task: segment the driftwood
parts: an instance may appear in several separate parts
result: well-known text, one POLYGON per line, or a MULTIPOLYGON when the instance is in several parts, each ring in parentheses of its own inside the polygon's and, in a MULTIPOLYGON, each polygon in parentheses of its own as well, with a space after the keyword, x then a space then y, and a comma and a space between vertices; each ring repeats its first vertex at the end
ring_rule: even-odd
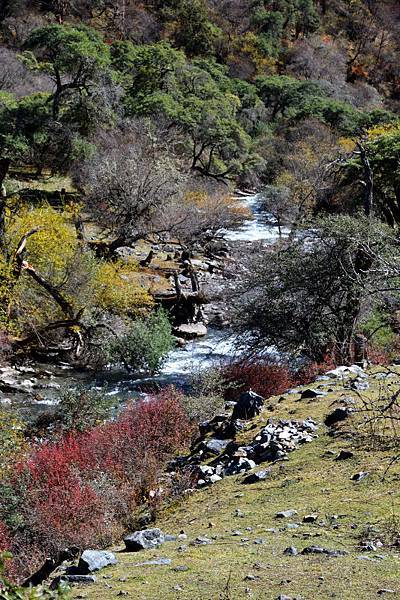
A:
POLYGON ((173 272, 175 291, 167 294, 155 294, 156 301, 167 310, 168 310, 176 325, 192 323, 198 322, 202 317, 201 306, 207 304, 208 300, 201 290, 197 276, 193 267, 190 261, 184 261, 188 264, 192 290, 189 292, 183 291, 179 279, 179 274, 177 270, 173 272))

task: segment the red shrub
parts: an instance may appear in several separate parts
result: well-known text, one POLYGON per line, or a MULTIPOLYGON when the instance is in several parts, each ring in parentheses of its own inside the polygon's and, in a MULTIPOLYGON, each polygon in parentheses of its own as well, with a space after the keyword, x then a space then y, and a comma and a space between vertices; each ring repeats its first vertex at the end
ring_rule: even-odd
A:
MULTIPOLYGON (((24 554, 23 547, 32 542, 36 545, 37 561, 44 553, 51 554, 70 546, 84 547, 109 543, 114 536, 120 534, 136 503, 148 498, 149 490, 155 486, 168 457, 185 446, 190 441, 191 427, 181 401, 182 395, 173 388, 168 388, 159 394, 137 403, 129 404, 116 420, 82 433, 71 433, 54 442, 45 443, 32 448, 27 461, 16 465, 12 485, 20 500, 20 509, 25 525, 23 533, 17 531, 11 544, 17 551, 17 560, 23 572, 35 566, 24 554)), ((7 533, 0 528, 0 544, 7 533)))
POLYGON ((282 393, 286 390, 293 386, 294 382, 288 367, 258 360, 253 362, 249 361, 234 362, 223 369, 223 375, 227 383, 225 396, 227 400, 237 400, 242 392, 250 389, 265 398, 282 393))

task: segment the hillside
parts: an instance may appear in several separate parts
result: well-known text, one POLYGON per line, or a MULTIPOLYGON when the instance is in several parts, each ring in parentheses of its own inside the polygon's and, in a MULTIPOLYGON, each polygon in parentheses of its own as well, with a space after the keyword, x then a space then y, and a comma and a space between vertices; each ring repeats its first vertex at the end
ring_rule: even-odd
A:
MULTIPOLYGON (((237 438, 241 445, 246 445, 269 420, 289 419, 302 420, 311 416, 318 424, 317 438, 289 454, 289 460, 272 464, 270 476, 265 481, 243 485, 245 475, 229 476, 209 487, 195 491, 182 501, 161 512, 153 525, 177 537, 157 549, 131 553, 120 552, 122 545, 114 549, 119 564, 97 573, 97 583, 73 590, 72 597, 105 598, 128 595, 142 599, 170 598, 235 599, 251 597, 269 600, 286 597, 312 600, 316 598, 369 599, 380 597, 399 597, 400 556, 398 552, 399 462, 386 471, 399 446, 390 449, 391 430, 379 438, 377 422, 370 426, 364 422, 373 415, 363 411, 385 394, 398 390, 398 369, 394 367, 395 376, 384 369, 372 369, 369 373, 370 390, 361 392, 362 403, 350 385, 350 381, 332 380, 318 384, 312 389, 329 390, 326 396, 300 402, 300 394, 287 393, 269 400, 258 418, 247 423, 245 431, 237 438), (362 411, 328 429, 322 422, 338 406, 349 405, 351 398, 357 403, 353 407, 362 411), (344 556, 301 555, 302 549, 312 546, 347 552, 344 556), (298 512, 291 517, 278 519, 275 514, 292 509, 298 512), (353 457, 343 460, 336 460, 341 451, 352 451, 353 457), (284 550, 294 546, 300 553, 296 556, 285 556, 284 550), (143 564, 161 558, 170 560, 169 564, 159 565, 143 564), (351 479, 358 472, 368 472, 368 476, 358 482, 351 479), (211 541, 203 546, 191 544, 200 536, 211 541), (315 523, 303 523, 306 514, 315 523), (177 539, 182 531, 188 539, 177 539)), ((266 462, 254 471, 270 466, 266 462)))
POLYGON ((165 533, 182 537, 165 543, 157 552, 118 553, 118 563, 85 589, 73 587, 71 595, 103 598, 128 594, 154 600, 165 597, 200 598, 372 598, 379 594, 399 595, 399 460, 400 242, 400 11, 399 0, 0 0, 0 597, 64 599, 65 563, 118 544, 126 533, 156 522, 165 533), (345 416, 342 423, 325 425, 326 416, 342 405, 335 414, 345 416), (337 365, 358 380, 332 376, 337 365), (326 390, 290 392, 307 384, 326 390), (150 559, 160 555, 163 564, 140 565, 150 559), (252 405, 255 414, 243 413, 243 402, 252 405), (292 517, 275 517, 284 510, 294 510, 292 517))

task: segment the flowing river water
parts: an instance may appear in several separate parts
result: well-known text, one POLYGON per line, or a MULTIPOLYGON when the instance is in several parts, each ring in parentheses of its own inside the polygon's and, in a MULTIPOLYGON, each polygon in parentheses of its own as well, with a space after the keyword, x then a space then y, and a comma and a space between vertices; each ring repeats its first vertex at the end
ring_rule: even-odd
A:
MULTIPOLYGON (((183 386, 189 381, 192 374, 235 357, 237 353, 235 346, 234 339, 227 328, 218 329, 210 327, 205 337, 188 342, 184 347, 172 351, 164 363, 160 374, 155 377, 144 379, 137 379, 120 371, 105 371, 95 376, 70 370, 65 366, 58 370, 57 377, 52 379, 55 388, 45 389, 33 398, 20 397, 10 400, 6 394, 0 394, 0 399, 4 402, 11 403, 17 403, 23 412, 33 416, 45 411, 55 404, 55 399, 58 395, 57 390, 61 387, 75 386, 81 384, 94 388, 106 386, 107 394, 118 397, 122 401, 130 397, 140 394, 140 390, 154 384, 164 385, 169 383, 183 386)), ((261 199, 257 196, 245 196, 237 198, 238 203, 249 210, 249 217, 239 229, 224 231, 224 239, 233 247, 238 243, 255 244, 268 244, 276 242, 279 236, 277 226, 272 223, 269 215, 262 210, 261 199)), ((282 236, 288 235, 288 230, 282 229, 282 236)))

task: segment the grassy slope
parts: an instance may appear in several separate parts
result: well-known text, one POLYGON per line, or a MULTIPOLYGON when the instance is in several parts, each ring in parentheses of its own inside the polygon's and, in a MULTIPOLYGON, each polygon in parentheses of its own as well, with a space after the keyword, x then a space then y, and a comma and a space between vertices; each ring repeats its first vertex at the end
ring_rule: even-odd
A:
MULTIPOLYGON (((387 596, 400 598, 400 554, 387 546, 372 552, 362 552, 357 548, 364 529, 369 525, 386 530, 395 516, 400 517, 400 466, 394 467, 382 483, 382 476, 392 455, 390 451, 374 449, 367 443, 354 446, 347 422, 341 429, 341 435, 332 437, 325 426, 321 425, 318 439, 292 453, 289 460, 273 465, 273 477, 265 482, 245 486, 240 483, 242 476, 229 477, 207 489, 197 491, 180 504, 163 512, 156 524, 166 533, 178 534, 182 528, 188 536, 187 542, 168 542, 157 551, 118 554, 118 565, 100 573, 96 584, 83 590, 86 598, 100 600, 116 596, 122 590, 139 599, 237 599, 247 597, 274 599, 280 594, 299 595, 304 600, 319 598, 362 599, 376 598, 379 590, 386 587, 397 592, 387 596), (334 558, 315 556, 283 556, 284 548, 294 545, 299 550, 313 544, 332 549, 344 549, 350 552, 349 556, 334 558), (150 560, 156 557, 165 557, 173 560, 170 566, 134 567, 137 563, 150 560), (336 461, 328 452, 353 447, 356 456, 346 461, 336 461), (276 511, 295 508, 299 515, 282 523, 275 518, 276 511), (215 537, 212 545, 195 547, 188 543, 200 534, 215 537), (315 511, 326 524, 302 524, 302 516, 315 511), (352 475, 361 470, 370 471, 371 475, 358 484, 350 480, 352 475), (298 529, 287 529, 287 521, 301 523, 298 529), (185 572, 173 571, 179 564, 189 568, 185 572), (234 528, 244 532, 242 536, 231 536, 234 528), (182 543, 187 544, 187 550, 179 553, 178 548, 182 543), (256 538, 263 538, 265 544, 254 544, 256 538), (235 517, 238 508, 244 513, 244 517, 235 517), (331 515, 338 515, 338 519, 332 520, 331 515), (359 559, 361 555, 373 560, 359 559), (250 539, 244 543, 241 537, 250 539), (274 527, 276 532, 267 532, 274 527)), ((284 395, 281 400, 275 399, 256 421, 250 424, 244 438, 254 438, 256 428, 270 416, 300 418, 311 416, 321 422, 341 395, 350 395, 340 382, 326 398, 310 401, 298 401, 299 395, 284 395)), ((367 397, 376 395, 381 384, 375 381, 367 397)), ((73 597, 79 597, 83 589, 73 589, 73 597)))

